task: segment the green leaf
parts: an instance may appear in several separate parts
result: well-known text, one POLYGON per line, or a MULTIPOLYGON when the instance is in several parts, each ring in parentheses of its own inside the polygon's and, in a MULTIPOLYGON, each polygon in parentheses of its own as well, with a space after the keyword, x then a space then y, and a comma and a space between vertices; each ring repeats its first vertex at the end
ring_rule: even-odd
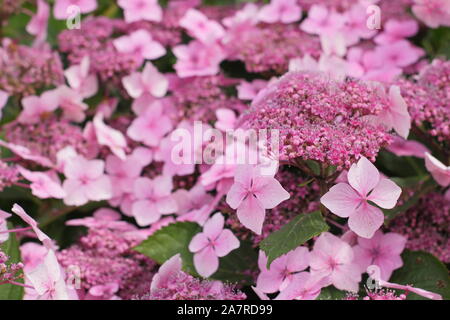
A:
POLYGON ((179 253, 181 256, 183 263, 183 268, 187 273, 195 274, 195 268, 193 264, 193 254, 188 250, 188 246, 193 236, 201 231, 201 228, 198 224, 190 222, 176 222, 178 223, 171 224, 157 231, 147 239, 133 249, 149 257, 158 263, 162 264, 173 256, 179 253))
MULTIPOLYGON (((430 253, 419 251, 412 251, 406 250, 402 255, 403 263, 403 267, 395 271, 389 281, 396 284, 409 285, 436 293, 440 294, 446 300, 450 299, 450 280, 446 266, 430 253)), ((408 293, 407 299, 414 300, 426 300, 426 298, 417 295, 413 293, 408 293)))
POLYGON ((299 215, 279 230, 270 235, 260 243, 260 247, 266 254, 268 258, 267 266, 270 267, 270 264, 277 258, 285 254, 303 244, 307 241, 323 232, 327 231, 329 228, 319 210, 312 213, 299 215))
MULTIPOLYGON (((1 245, 0 246, 2 250, 9 258, 8 263, 17 263, 21 260, 19 247, 19 243, 15 235, 16 234, 11 233, 8 240, 1 245)), ((23 300, 24 291, 23 287, 15 285, 9 284, 0 285, 0 300, 23 300)), ((22 279, 17 280, 17 282, 23 283, 22 279)), ((8 227, 11 228, 10 224, 8 227)))
POLYGON ((333 286, 329 286, 327 287, 322 289, 320 295, 315 299, 318 300, 341 300, 345 298, 346 297, 346 293, 343 291, 338 290, 338 289, 333 286))
POLYGON ((444 56, 450 59, 450 28, 446 27, 443 27, 435 29, 429 29, 425 37, 422 42, 422 45, 430 57, 433 58, 440 56, 444 56))
POLYGON ((257 261, 258 257, 256 252, 254 248, 247 242, 241 241, 239 248, 231 252, 225 257, 220 259, 219 270, 210 277, 214 279, 231 282, 239 282, 242 284, 247 284, 249 285, 253 283, 253 277, 245 271, 256 270, 257 266, 257 261))

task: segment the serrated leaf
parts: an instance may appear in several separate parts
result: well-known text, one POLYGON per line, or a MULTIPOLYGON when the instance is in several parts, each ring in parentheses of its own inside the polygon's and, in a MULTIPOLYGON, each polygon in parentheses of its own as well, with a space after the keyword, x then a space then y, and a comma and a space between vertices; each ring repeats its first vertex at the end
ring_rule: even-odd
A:
MULTIPOLYGON (((443 299, 450 299, 450 279, 446 266, 434 256, 430 253, 419 251, 412 251, 406 250, 402 255, 403 263, 403 267, 395 271, 389 281, 390 282, 405 285, 411 285, 415 287, 427 290, 442 295, 443 299)), ((426 300, 426 298, 417 295, 413 293, 408 293, 407 299, 412 300, 426 300)))
POLYGON ((316 211, 312 213, 299 215, 279 230, 270 235, 260 243, 260 247, 266 254, 268 258, 267 266, 270 267, 270 264, 277 258, 285 254, 303 244, 307 241, 323 232, 328 231, 329 227, 319 211, 316 211))
MULTIPOLYGON (((17 263, 21 260, 19 247, 19 243, 15 235, 11 233, 8 240, 2 244, 0 246, 2 250, 9 258, 8 263, 17 263)), ((20 286, 16 285, 8 284, 0 285, 0 300, 22 300, 24 293, 24 288, 20 286)), ((17 282, 23 283, 23 279, 18 279, 17 282)))
POLYGON ((194 265, 193 264, 193 254, 188 250, 188 246, 193 236, 201 231, 201 227, 197 224, 192 222, 176 222, 178 223, 171 224, 157 231, 147 239, 133 249, 149 257, 158 263, 162 264, 171 257, 179 253, 181 256, 183 263, 183 268, 187 273, 196 274, 194 265))

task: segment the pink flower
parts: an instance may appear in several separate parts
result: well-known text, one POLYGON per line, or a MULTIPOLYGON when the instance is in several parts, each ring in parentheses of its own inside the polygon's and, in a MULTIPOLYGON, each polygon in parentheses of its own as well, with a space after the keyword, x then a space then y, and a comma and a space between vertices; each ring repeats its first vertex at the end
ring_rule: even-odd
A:
POLYGON ((264 80, 255 80, 251 82, 243 81, 237 86, 238 96, 238 98, 242 100, 253 100, 257 95, 259 91, 265 88, 268 84, 268 82, 264 80))
POLYGON ((173 54, 177 57, 177 61, 174 67, 179 77, 183 78, 195 76, 201 76, 214 75, 219 72, 219 65, 225 57, 222 47, 216 44, 204 44, 198 41, 192 41, 187 45, 179 45, 173 48, 173 54))
POLYGON ((42 264, 38 265, 35 269, 29 272, 25 271, 25 275, 27 279, 32 285, 36 291, 38 300, 63 300, 76 299, 76 294, 74 290, 67 287, 64 277, 64 273, 58 262, 55 254, 53 250, 49 250, 42 264))
POLYGON ((29 96, 22 99, 23 110, 20 114, 18 118, 19 122, 28 124, 37 123, 40 119, 41 116, 47 113, 51 113, 57 109, 59 100, 58 99, 58 95, 55 90, 51 90, 43 93, 40 97, 36 96, 29 96))
POLYGON ((88 228, 96 228, 100 229, 103 228, 107 228, 120 231, 135 231, 136 227, 130 223, 120 220, 121 216, 117 211, 107 208, 102 208, 95 211, 92 217, 88 217, 80 219, 74 219, 66 221, 66 225, 71 226, 84 226, 88 228))
POLYGON ((235 128, 235 124, 237 119, 235 112, 233 110, 225 108, 220 108, 216 110, 216 114, 217 120, 215 124, 216 128, 225 132, 228 130, 231 130, 235 128))
POLYGON ((372 30, 367 27, 367 22, 368 16, 366 12, 368 6, 360 4, 353 5, 349 10, 344 12, 345 22, 344 26, 340 31, 344 37, 348 46, 354 45, 358 43, 362 39, 369 39, 373 37, 377 32, 376 30, 372 30))
MULTIPOLYGON (((135 150, 132 154, 125 159, 121 159, 113 155, 109 155, 106 159, 106 171, 112 182, 113 190, 114 197, 119 196, 123 193, 129 192, 133 192, 133 187, 134 181, 140 176, 142 169, 152 160, 149 158, 144 164, 140 158, 139 151, 135 150)), ((150 151, 147 157, 151 157, 151 153, 150 151)))
POLYGON ((223 257, 227 255, 232 251, 238 248, 240 245, 239 241, 233 233, 229 230, 224 228, 224 218, 221 213, 217 213, 204 223, 203 232, 195 235, 192 239, 189 245, 189 250, 194 253, 194 264, 197 271, 200 275, 206 278, 210 276, 216 272, 219 266, 219 257, 223 257))
POLYGON ((75 90, 84 98, 88 98, 93 96, 97 93, 98 89, 98 82, 97 78, 95 74, 89 74, 90 66, 90 60, 89 56, 85 56, 81 61, 80 65, 74 65, 65 70, 64 74, 71 88, 75 90))
POLYGON ((54 8, 54 15, 56 19, 63 20, 67 19, 72 12, 68 9, 72 6, 76 6, 82 14, 88 13, 93 11, 97 9, 97 0, 56 0, 54 8))
POLYGON ((45 172, 30 171, 22 167, 19 167, 19 171, 22 176, 26 179, 31 182, 31 190, 33 195, 42 199, 51 198, 61 199, 65 197, 66 194, 62 187, 58 177, 53 171, 45 172))
POLYGON ((9 98, 9 94, 6 92, 2 90, 0 90, 0 120, 2 116, 2 111, 3 109, 6 105, 9 98))
POLYGON ((401 267, 403 264, 402 260, 400 256, 405 247, 406 242, 406 238, 396 233, 388 233, 384 234, 380 231, 377 231, 371 239, 365 239, 358 236, 358 245, 353 247, 355 258, 355 263, 364 271, 371 265, 377 265, 380 269, 381 275, 381 279, 387 281, 390 277, 393 271, 401 267))
POLYGON ((436 182, 440 185, 444 187, 447 187, 450 183, 450 166, 446 166, 441 162, 430 154, 431 153, 426 152, 425 155, 425 164, 427 169, 431 174, 436 182))
POLYGON ((326 6, 314 4, 310 9, 308 13, 308 17, 301 23, 300 28, 304 31, 308 33, 315 34, 331 34, 338 30, 344 26, 345 18, 340 14, 332 10, 328 10, 326 6))
POLYGON ((425 158, 425 153, 429 151, 424 145, 416 141, 412 140, 406 140, 400 137, 394 137, 394 140, 386 149, 391 152, 398 156, 414 156, 420 158, 425 158))
POLYGON ((273 293, 279 291, 283 291, 293 280, 297 273, 306 269, 309 265, 309 250, 305 247, 298 247, 298 248, 289 252, 274 260, 271 264, 269 269, 267 269, 267 258, 264 252, 260 250, 258 264, 261 271, 257 279, 257 288, 264 293, 273 293))
POLYGON ((313 250, 310 255, 310 261, 311 273, 314 277, 323 278, 327 278, 329 284, 333 284, 337 289, 354 292, 358 292, 358 284, 361 280, 361 273, 353 263, 354 255, 353 251, 349 244, 330 233, 324 231, 315 242, 313 250))
POLYGON ((407 20, 403 21, 399 20, 391 19, 384 24, 384 31, 380 34, 374 39, 376 43, 383 45, 384 44, 391 44, 403 39, 414 36, 418 32, 419 28, 418 23, 414 20, 407 20))
POLYGON ((217 22, 213 20, 209 20, 204 14, 199 11, 195 9, 189 9, 185 14, 179 21, 179 25, 187 30, 190 35, 195 38, 204 43, 212 43, 217 41, 224 37, 225 31, 221 25, 217 22))
POLYGON ((280 294, 274 300, 314 300, 320 295, 321 289, 327 285, 328 279, 318 276, 314 276, 308 272, 301 272, 293 275, 292 280, 288 286, 280 292, 280 294))
POLYGON ((32 161, 45 167, 53 167, 54 165, 48 158, 33 154, 29 149, 20 145, 15 144, 6 142, 0 139, 0 146, 10 149, 11 151, 20 157, 26 160, 32 161))
POLYGON ((388 179, 380 177, 380 174, 374 165, 365 157, 361 157, 359 161, 351 166, 348 173, 348 178, 349 184, 345 183, 339 183, 331 188, 320 200, 322 204, 335 214, 341 217, 349 217, 348 223, 351 230, 361 237, 370 239, 383 223, 384 219, 384 213, 378 208, 368 203, 368 200, 385 209, 392 209, 395 205, 402 191, 395 183, 388 179))
MULTIPOLYGON (((390 103, 388 109, 381 112, 377 117, 379 122, 385 126, 389 129, 393 128, 399 135, 405 139, 408 137, 411 126, 411 117, 408 112, 408 107, 406 103, 401 94, 399 86, 394 85, 390 87, 388 97, 390 103)), ((384 95, 384 89, 382 89, 383 93, 384 95)))
POLYGON ((414 0, 414 4, 412 8, 413 13, 430 28, 436 28, 441 25, 446 26, 450 26, 450 2, 447 0, 414 0))
POLYGON ((185 214, 194 209, 198 209, 202 208, 206 204, 212 203, 213 197, 209 194, 208 194, 202 184, 198 183, 194 187, 189 190, 183 189, 179 189, 173 193, 173 197, 177 203, 177 214, 181 215, 185 214))
POLYGON ((171 177, 165 176, 159 176, 152 180, 144 177, 136 179, 134 185, 134 193, 136 200, 132 206, 132 213, 136 220, 139 226, 147 226, 158 221, 162 215, 174 213, 177 211, 177 204, 171 193, 173 188, 171 177))
POLYGON ((137 99, 140 98, 147 102, 153 100, 152 96, 153 97, 160 98, 164 96, 167 92, 169 83, 167 79, 163 74, 159 73, 156 67, 155 68, 151 62, 147 62, 142 72, 143 73, 135 72, 130 75, 123 78, 122 82, 129 95, 133 98, 137 99))
POLYGON ((84 97, 81 93, 64 85, 63 85, 55 89, 58 99, 58 103, 63 111, 64 118, 76 122, 80 122, 84 121, 85 117, 85 113, 84 112, 88 109, 88 105, 83 102, 84 97))
POLYGON ((107 146, 111 151, 114 154, 119 158, 123 160, 126 158, 125 149, 127 148, 127 144, 125 136, 121 132, 106 125, 103 120, 103 113, 97 113, 93 120, 93 124, 95 131, 97 142, 101 145, 107 146))
POLYGON ((118 0, 118 5, 125 10, 124 11, 125 21, 129 23, 137 21, 144 20, 158 22, 162 21, 163 12, 161 8, 158 3, 158 0, 118 0))
POLYGON ((259 20, 268 23, 272 23, 281 22, 286 24, 295 22, 301 20, 302 11, 296 0, 271 0, 270 4, 263 6, 259 12, 258 16, 259 20))
POLYGON ((96 201, 107 200, 112 197, 112 186, 109 177, 104 174, 104 167, 105 165, 103 160, 88 160, 82 156, 78 155, 66 163, 64 167, 64 172, 66 179, 63 183, 63 188, 67 195, 64 199, 64 203, 67 205, 75 205, 80 206, 85 204, 90 201, 96 201))
POLYGON ((157 273, 153 276, 151 284, 151 291, 166 287, 169 281, 172 277, 180 272, 182 267, 182 262, 180 254, 176 254, 161 265, 157 273))
POLYGON ((132 54, 139 61, 146 59, 153 60, 161 57, 166 54, 166 49, 158 42, 152 39, 151 35, 148 31, 144 29, 140 29, 126 36, 123 36, 114 40, 113 43, 118 52, 123 53, 132 54))
POLYGON ((154 103, 135 119, 127 130, 127 135, 133 140, 142 142, 147 145, 153 147, 158 146, 164 135, 172 130, 172 124, 170 118, 163 114, 163 110, 162 105, 159 101, 155 101, 154 103))
POLYGON ((20 250, 22 261, 24 265, 24 271, 30 271, 36 268, 39 264, 43 263, 45 257, 48 251, 48 249, 44 246, 35 242, 27 242, 20 246, 20 250))
POLYGON ((30 216, 26 213, 22 207, 17 204, 14 204, 11 210, 12 212, 16 214, 25 222, 31 227, 39 240, 43 243, 46 248, 50 249, 54 249, 55 247, 51 239, 43 232, 38 228, 38 225, 36 221, 30 216))
POLYGON ((406 67, 418 61, 425 53, 423 49, 415 47, 407 40, 400 40, 394 43, 382 45, 375 48, 374 54, 378 60, 383 62, 385 65, 399 67, 401 68, 406 67))
POLYGON ((32 18, 26 27, 27 32, 31 34, 36 36, 39 41, 43 41, 47 37, 47 33, 48 21, 50 13, 50 7, 45 0, 38 0, 37 5, 37 12, 32 18))
POLYGON ((275 207, 283 201, 289 199, 290 195, 273 176, 267 176, 261 175, 258 168, 250 165, 241 165, 237 167, 234 182, 226 197, 226 201, 232 209, 237 209, 237 215, 241 223, 246 227, 259 235, 261 234, 265 216, 265 209, 271 209, 275 207))

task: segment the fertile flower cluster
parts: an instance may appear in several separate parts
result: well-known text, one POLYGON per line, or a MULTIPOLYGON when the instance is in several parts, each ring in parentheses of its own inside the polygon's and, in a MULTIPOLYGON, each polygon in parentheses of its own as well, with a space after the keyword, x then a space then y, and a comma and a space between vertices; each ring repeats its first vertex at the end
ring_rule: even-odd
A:
POLYGON ((318 73, 302 72, 293 72, 287 74, 266 90, 261 93, 253 102, 251 110, 243 115, 241 121, 243 128, 268 129, 277 129, 280 133, 280 160, 294 162, 298 159, 313 160, 342 168, 347 168, 362 155, 374 160, 380 149, 391 141, 390 136, 383 126, 371 124, 366 118, 370 116, 375 116, 389 108, 390 102, 374 88, 363 82, 354 80, 342 81, 336 81, 318 73))
POLYGON ((449 0, 316 0, 217 1, 185 0, 56 0, 0 1, 0 200, 0 275, 0 297, 4 288, 17 299, 81 300, 243 300, 257 296, 261 299, 294 300, 324 299, 334 295, 351 300, 401 300, 415 298, 450 299, 450 287, 445 266, 432 255, 449 264, 450 160, 450 65, 445 55, 450 23, 449 0), (13 286, 22 286, 26 290, 8 290, 13 286))

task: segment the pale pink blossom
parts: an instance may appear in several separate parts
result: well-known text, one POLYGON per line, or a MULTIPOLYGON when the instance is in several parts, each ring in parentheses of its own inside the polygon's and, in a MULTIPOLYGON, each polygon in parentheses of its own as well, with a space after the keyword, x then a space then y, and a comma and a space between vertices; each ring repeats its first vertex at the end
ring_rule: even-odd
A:
POLYGON ((381 279, 387 281, 390 277, 393 271, 399 268, 404 264, 401 258, 401 254, 405 248, 406 238, 396 233, 388 233, 384 234, 380 231, 377 231, 371 239, 367 239, 358 237, 358 244, 353 247, 355 258, 355 263, 359 266, 362 271, 366 270, 368 266, 375 265, 379 267, 381 279))
POLYGON ((79 155, 66 162, 64 168, 64 172, 66 179, 63 183, 63 187, 67 195, 64 199, 64 203, 67 205, 75 205, 80 206, 85 204, 90 201, 96 201, 107 200, 112 197, 112 187, 110 178, 104 174, 104 170, 105 164, 103 160, 89 160, 79 155))
POLYGON ((302 15, 301 7, 297 4, 297 0, 271 0, 270 4, 263 6, 260 10, 258 14, 258 19, 263 22, 268 23, 272 23, 281 22, 286 24, 295 22, 300 20, 302 15))
POLYGON ((30 21, 26 27, 27 32, 35 36, 38 41, 43 41, 47 38, 47 33, 48 21, 50 13, 50 7, 45 0, 38 0, 37 5, 37 11, 30 21))
POLYGON ((134 120, 127 131, 127 135, 133 140, 142 142, 148 146, 153 147, 158 146, 164 136, 172 130, 172 123, 169 117, 163 114, 163 105, 158 101, 156 101, 134 120))
POLYGON ((85 14, 93 11, 97 9, 97 0, 55 0, 54 11, 54 15, 56 19, 63 20, 68 19, 73 12, 68 9, 72 6, 77 7, 80 13, 85 14))
POLYGON ((219 66, 221 62, 226 56, 222 47, 216 44, 204 44, 198 41, 192 41, 187 45, 179 45, 173 48, 173 52, 177 59, 177 61, 174 67, 179 77, 183 78, 195 76, 201 76, 214 75, 219 72, 219 66))
POLYGON ((135 226, 127 222, 121 220, 121 215, 116 211, 112 209, 106 208, 100 208, 94 212, 93 216, 79 219, 72 219, 67 221, 65 225, 72 226, 84 226, 88 228, 108 228, 113 230, 124 231, 132 231, 137 230, 135 226))
MULTIPOLYGON (((389 108, 382 111, 377 117, 377 122, 384 125, 388 129, 392 128, 403 138, 407 140, 411 126, 411 117, 408 111, 408 107, 400 92, 400 87, 393 85, 389 89, 388 97, 389 103, 389 108)), ((380 88, 381 90, 381 94, 385 94, 384 88, 380 88)))
POLYGON ((420 143, 414 140, 406 140, 400 137, 395 136, 393 141, 390 145, 386 147, 387 150, 393 153, 398 156, 412 156, 420 158, 425 158, 425 153, 429 151, 427 147, 420 143))
POLYGON ((224 37, 225 31, 221 25, 217 22, 213 20, 209 20, 203 13, 195 9, 190 8, 180 20, 179 23, 180 26, 187 30, 190 35, 200 41, 206 43, 212 43, 217 41, 224 37))
POLYGON ((21 101, 23 109, 18 118, 19 122, 27 124, 37 123, 43 115, 48 114, 54 112, 57 108, 59 103, 57 91, 55 90, 45 91, 41 96, 28 96, 22 99, 21 101))
POLYGON ((261 271, 257 279, 257 288, 265 293, 272 293, 282 291, 290 285, 297 273, 306 269, 309 265, 309 250, 305 247, 299 247, 289 252, 274 260, 270 265, 269 270, 267 267, 267 263, 268 259, 263 251, 259 251, 259 256, 258 263, 260 271, 261 271))
POLYGON ((35 242, 26 242, 20 246, 20 250, 22 262, 24 265, 24 271, 30 271, 36 268, 39 264, 43 263, 43 262, 48 251, 48 249, 44 246, 35 242))
POLYGON ((213 196, 207 193, 204 187, 201 183, 197 183, 196 185, 189 190, 183 189, 178 189, 173 193, 173 197, 176 201, 178 210, 177 211, 177 215, 182 215, 187 213, 192 210, 202 208, 206 204, 210 204, 213 200, 213 196))
POLYGON ((50 249, 54 249, 55 247, 52 240, 43 232, 38 228, 38 224, 32 217, 28 215, 22 207, 17 204, 14 204, 11 210, 11 211, 17 215, 32 228, 38 239, 43 243, 46 248, 50 249))
POLYGON ((97 113, 93 120, 93 126, 95 130, 95 134, 99 145, 107 146, 111 151, 115 155, 122 160, 126 159, 125 151, 127 147, 127 142, 125 136, 118 130, 112 128, 104 123, 102 113, 97 113))
POLYGON ((234 111, 230 109, 224 108, 220 108, 215 111, 217 119, 215 126, 216 128, 225 132, 228 130, 231 130, 235 128, 237 117, 234 111))
POLYGON ((267 86, 268 82, 264 80, 260 80, 256 79, 258 80, 253 80, 252 82, 242 81, 237 87, 238 94, 238 98, 242 100, 251 100, 255 98, 260 90, 264 89, 267 86))
POLYGON ((353 264, 354 256, 353 251, 349 244, 343 241, 329 232, 324 232, 316 239, 313 250, 310 254, 310 261, 311 273, 314 277, 323 278, 327 278, 327 284, 333 284, 337 289, 354 292, 358 292, 358 284, 361 280, 361 273, 358 268, 353 264))
POLYGON ((413 0, 414 3, 412 7, 412 11, 416 16, 418 18, 425 23, 428 27, 432 28, 436 28, 441 25, 446 26, 450 26, 450 1, 446 0, 413 0))
POLYGON ((146 29, 140 29, 135 31, 128 35, 120 37, 114 40, 113 43, 115 47, 118 52, 131 54, 136 57, 137 60, 140 61, 147 59, 152 60, 162 57, 166 54, 166 49, 158 42, 154 40, 151 35, 146 29))
POLYGON ((322 5, 318 5, 314 4, 309 10, 307 18, 301 23, 300 28, 304 31, 308 33, 315 34, 331 34, 335 32, 343 27, 345 22, 345 17, 333 10, 330 10, 326 7, 322 5))
POLYGON ((383 32, 376 37, 374 41, 379 44, 391 44, 409 37, 416 35, 419 29, 419 26, 416 20, 407 20, 401 21, 403 20, 389 19, 384 25, 383 32))
POLYGON ((206 221, 203 227, 203 232, 196 234, 192 239, 189 245, 189 250, 194 253, 194 265, 198 273, 205 278, 209 277, 217 271, 219 266, 219 257, 223 257, 227 255, 232 251, 236 249, 240 246, 240 242, 230 230, 224 228, 224 218, 221 213, 217 213, 207 221, 206 221))
POLYGON ((426 152, 425 155, 425 164, 427 169, 431 174, 436 182, 440 185, 444 187, 446 187, 450 185, 450 166, 446 166, 441 162, 430 154, 431 153, 426 152))
POLYGON ((31 182, 30 187, 33 195, 41 199, 52 198, 60 199, 65 198, 66 194, 61 185, 61 183, 58 177, 54 171, 42 172, 34 171, 30 171, 22 167, 19 167, 19 171, 22 176, 26 179, 31 182))
POLYGON ((130 23, 133 22, 143 20, 158 22, 162 21, 163 13, 162 9, 158 3, 158 0, 118 0, 118 4, 124 11, 125 21, 130 23))
POLYGON ((349 228, 359 236, 370 239, 383 223, 384 219, 384 214, 380 209, 367 201, 373 202, 380 207, 386 209, 392 209, 395 205, 401 193, 401 189, 393 181, 381 177, 379 172, 375 166, 365 157, 361 157, 359 161, 351 166, 348 173, 348 179, 349 183, 339 183, 332 187, 320 200, 322 204, 332 212, 337 215, 344 218, 348 217, 349 228))
POLYGON ((172 183, 172 178, 168 176, 159 176, 153 179, 142 177, 135 180, 134 187, 134 193, 136 200, 132 206, 132 213, 136 220, 139 226, 147 226, 158 221, 162 215, 174 213, 177 211, 177 204, 172 195, 173 184, 172 183))
POLYGON ((349 10, 345 11, 343 14, 345 18, 345 23, 340 31, 345 39, 346 45, 351 46, 356 44, 362 39, 370 39, 378 32, 367 27, 368 14, 366 13, 367 9, 367 6, 361 4, 357 4, 352 6, 349 10))
POLYGON ((293 275, 292 280, 288 286, 280 292, 274 300, 314 300, 318 297, 321 292, 321 289, 327 285, 328 281, 327 277, 323 278, 319 276, 314 276, 309 272, 301 272, 293 275))
POLYGON ((63 111, 63 115, 65 119, 76 122, 80 122, 84 121, 85 117, 85 112, 88 108, 87 104, 83 102, 84 96, 77 91, 68 87, 68 86, 63 85, 55 89, 58 100, 58 104, 63 111))
POLYGON ((80 65, 74 65, 65 70, 64 74, 71 88, 75 90, 80 93, 83 98, 88 98, 93 96, 97 93, 98 89, 98 80, 95 74, 90 74, 90 60, 89 56, 85 56, 81 61, 80 65))
POLYGON ((165 96, 167 92, 169 84, 168 79, 155 68, 151 62, 147 62, 142 72, 143 73, 135 72, 123 78, 122 83, 127 92, 132 98, 136 99, 133 103, 133 110, 139 114, 143 110, 138 110, 140 105, 147 106, 156 98, 160 98, 165 96))
MULTIPOLYGON (((245 29, 246 27, 256 25, 258 22, 258 13, 259 9, 258 6, 253 3, 246 3, 244 7, 236 12, 233 16, 230 16, 223 19, 222 22, 226 27, 234 31, 243 28, 245 29)), ((228 34, 230 31, 228 29, 228 34)))
POLYGON ((409 41, 405 40, 400 40, 393 43, 388 44, 384 44, 376 47, 374 51, 374 56, 385 65, 403 68, 408 66, 418 61, 425 53, 423 49, 413 46, 409 41))
POLYGON ((237 209, 237 215, 241 223, 247 228, 258 234, 261 234, 265 216, 265 209, 272 209, 285 200, 289 199, 290 195, 273 176, 267 176, 261 175, 260 170, 256 167, 248 165, 239 165, 236 170, 234 182, 226 197, 226 201, 232 209, 237 209))
POLYGON ((182 267, 182 260, 180 254, 176 254, 161 265, 157 273, 153 276, 151 284, 151 291, 166 287, 167 284, 170 279, 179 272, 181 271, 182 267))
POLYGON ((65 276, 62 268, 58 262, 54 250, 49 250, 44 260, 44 262, 31 271, 25 271, 25 278, 29 281, 36 291, 38 300, 71 300, 78 298, 74 289, 69 289, 65 282, 65 276))
POLYGON ((38 155, 34 154, 27 148, 23 146, 11 143, 6 142, 0 139, 0 146, 7 148, 20 157, 26 160, 32 161, 45 167, 53 167, 54 165, 48 158, 38 155))

